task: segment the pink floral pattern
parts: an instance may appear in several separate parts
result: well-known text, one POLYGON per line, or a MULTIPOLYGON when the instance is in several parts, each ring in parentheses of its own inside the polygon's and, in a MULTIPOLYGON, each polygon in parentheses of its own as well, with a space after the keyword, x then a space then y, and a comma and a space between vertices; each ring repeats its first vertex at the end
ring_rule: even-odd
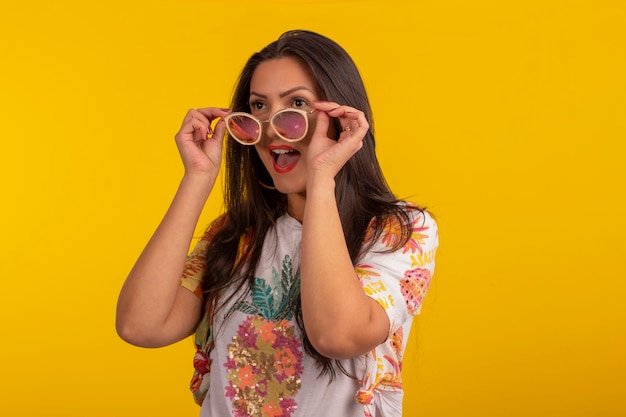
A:
POLYGON ((290 417, 297 407, 294 397, 301 387, 301 376, 303 371, 301 343, 296 336, 294 327, 286 320, 272 322, 258 316, 251 316, 240 325, 238 333, 228 347, 229 359, 224 365, 228 372, 228 384, 224 393, 232 402, 234 415, 238 417, 290 417))

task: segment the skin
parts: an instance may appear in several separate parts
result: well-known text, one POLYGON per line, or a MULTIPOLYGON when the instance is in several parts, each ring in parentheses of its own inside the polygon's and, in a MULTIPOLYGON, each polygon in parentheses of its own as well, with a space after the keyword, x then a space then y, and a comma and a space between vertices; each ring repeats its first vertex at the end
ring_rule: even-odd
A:
MULTIPOLYGON (((263 61, 255 70, 250 85, 251 112, 261 120, 266 120, 277 111, 290 107, 317 111, 309 116, 309 130, 307 136, 300 142, 287 142, 278 137, 269 124, 264 124, 261 141, 254 146, 278 190, 288 196, 288 213, 303 224, 301 264, 301 285, 302 313, 306 332, 313 346, 322 354, 331 358, 352 358, 366 353, 384 341, 388 335, 390 321, 382 307, 364 293, 357 278, 345 242, 335 198, 335 176, 344 165, 362 146, 362 141, 369 127, 362 111, 322 100, 315 81, 300 62, 290 57, 263 61), (300 155, 287 170, 276 167, 274 149, 289 149, 300 155), (338 139, 330 127, 330 118, 339 118, 343 130, 338 139)), ((202 307, 198 298, 179 284, 192 236, 203 207, 216 181, 221 161, 225 126, 221 118, 228 114, 228 109, 204 108, 188 112, 175 139, 186 171, 170 208, 129 275, 118 300, 117 329, 122 338, 132 344, 151 347, 162 346, 178 341, 192 334, 200 318, 202 307), (216 119, 220 119, 212 132, 210 125, 216 119)))

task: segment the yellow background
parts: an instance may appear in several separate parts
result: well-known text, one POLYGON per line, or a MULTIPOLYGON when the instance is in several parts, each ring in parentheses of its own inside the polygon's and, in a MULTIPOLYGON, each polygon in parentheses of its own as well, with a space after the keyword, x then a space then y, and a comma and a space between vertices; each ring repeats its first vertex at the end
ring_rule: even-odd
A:
MULTIPOLYGON (((282 1, 108 1, 3 1, 0 6, 0 168, 2 181, 0 327, 0 416, 196 416, 199 412, 186 388, 192 371, 192 344, 187 340, 166 349, 148 350, 125 345, 114 333, 114 314, 117 294, 127 273, 167 207, 183 171, 172 139, 188 107, 227 106, 235 78, 248 56, 289 28, 307 28, 333 37, 352 54, 362 71, 374 108, 380 160, 396 193, 428 206, 438 217, 441 241, 437 271, 405 360, 406 397, 405 416, 626 416, 626 307, 626 226, 624 205, 626 140, 626 8, 623 1, 282 1)), ((198 231, 219 212, 220 197, 212 196, 198 231)))

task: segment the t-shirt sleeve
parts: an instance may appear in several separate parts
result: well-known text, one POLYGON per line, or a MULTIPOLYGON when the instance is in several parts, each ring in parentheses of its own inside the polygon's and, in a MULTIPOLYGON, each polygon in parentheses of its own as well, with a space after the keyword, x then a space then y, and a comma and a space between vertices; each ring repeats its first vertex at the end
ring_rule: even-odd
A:
POLYGON ((226 226, 226 216, 221 216, 215 220, 202 237, 188 256, 185 264, 181 279, 181 286, 189 290, 195 294, 201 299, 203 299, 202 288, 202 282, 206 266, 206 254, 209 243, 216 234, 226 226))
POLYGON ((408 241, 402 246, 390 252, 401 240, 401 225, 395 217, 390 218, 386 223, 382 232, 367 253, 363 255, 355 268, 364 290, 366 294, 377 301, 386 311, 390 320, 390 334, 403 324, 407 319, 420 312, 421 306, 430 284, 434 272, 436 251, 438 246, 438 230, 434 219, 425 211, 412 210, 408 212, 411 222, 410 227, 411 235, 408 241))
POLYGON ((205 256, 209 241, 208 233, 204 233, 206 234, 199 240, 194 248, 187 258, 181 279, 181 286, 187 289, 197 295, 201 299, 203 298, 202 293, 202 279, 204 274, 206 257, 205 256))

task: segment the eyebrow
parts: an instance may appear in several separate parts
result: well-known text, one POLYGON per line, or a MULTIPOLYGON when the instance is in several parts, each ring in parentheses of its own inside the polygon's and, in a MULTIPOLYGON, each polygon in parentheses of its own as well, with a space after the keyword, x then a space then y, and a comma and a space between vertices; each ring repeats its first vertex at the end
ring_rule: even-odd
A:
MULTIPOLYGON (((297 86, 279 94, 279 98, 283 98, 299 90, 305 90, 309 91, 314 94, 315 94, 315 92, 309 88, 305 86, 297 86)), ((262 98, 266 99, 268 97, 265 95, 252 91, 251 90, 250 95, 255 95, 262 98)))

